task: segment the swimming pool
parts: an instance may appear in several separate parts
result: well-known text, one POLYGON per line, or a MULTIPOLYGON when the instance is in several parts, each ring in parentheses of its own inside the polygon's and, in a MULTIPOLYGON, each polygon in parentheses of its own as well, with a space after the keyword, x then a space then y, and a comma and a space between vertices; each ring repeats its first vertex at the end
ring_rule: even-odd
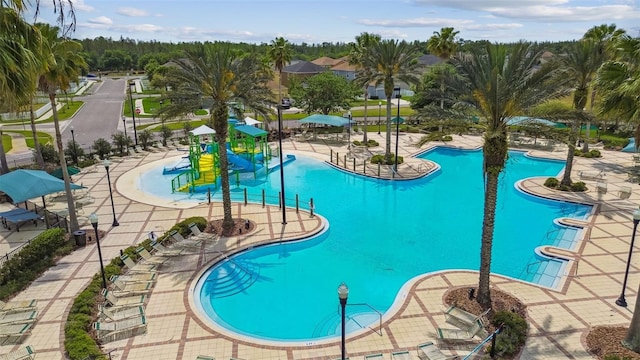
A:
MULTIPOLYGON (((409 181, 385 181, 344 173, 316 160, 300 157, 285 169, 285 183, 289 191, 314 197, 316 212, 327 218, 331 226, 323 235, 311 240, 260 247, 240 254, 211 268, 202 276, 194 293, 203 311, 218 324, 234 332, 264 339, 290 341, 311 341, 339 335, 340 320, 336 289, 343 280, 350 287, 349 304, 366 304, 382 312, 389 309, 403 284, 417 275, 447 269, 478 269, 483 203, 482 152, 438 148, 421 156, 441 164, 441 170, 426 178, 409 181)), ((543 245, 572 246, 571 231, 553 222, 560 217, 586 218, 591 212, 590 206, 544 200, 520 192, 514 185, 517 180, 533 176, 555 176, 563 168, 563 162, 528 158, 523 153, 510 152, 506 171, 501 176, 493 250, 492 272, 549 286, 556 286, 564 262, 539 256, 534 250, 543 245), (532 273, 530 264, 538 264, 532 273)), ((378 321, 378 315, 367 306, 347 306, 347 331, 355 331, 378 321)), ((277 171, 248 191, 278 191, 280 184, 277 171)))

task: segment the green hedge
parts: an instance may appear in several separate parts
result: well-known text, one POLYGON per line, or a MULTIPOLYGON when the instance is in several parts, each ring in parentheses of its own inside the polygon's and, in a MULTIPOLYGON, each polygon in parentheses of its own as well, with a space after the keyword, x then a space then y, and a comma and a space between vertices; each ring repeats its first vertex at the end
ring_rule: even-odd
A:
MULTIPOLYGON (((88 357, 94 359, 108 359, 102 352, 95 338, 91 337, 92 323, 97 320, 98 306, 98 302, 101 297, 102 281, 101 273, 96 273, 91 282, 75 299, 67 319, 65 326, 65 349, 71 360, 81 360, 88 357)), ((198 217, 192 217, 186 219, 175 225, 168 231, 159 237, 159 242, 169 238, 172 231, 176 230, 186 237, 190 232, 188 226, 192 223, 196 223, 201 230, 204 230, 207 224, 206 218, 198 217)), ((112 259, 109 265, 105 266, 105 275, 108 279, 113 275, 118 275, 122 273, 122 268, 123 264, 119 257, 112 259)), ((141 246, 149 247, 150 240, 146 239, 138 244, 127 248, 122 252, 128 255, 133 259, 137 261, 138 255, 135 250, 141 246)))
POLYGON ((64 230, 56 228, 44 231, 33 239, 30 243, 26 245, 0 268, 0 299, 5 300, 28 287, 30 283, 52 266, 55 265, 55 261, 58 257, 66 255, 72 252, 74 246, 73 242, 66 240, 64 230))

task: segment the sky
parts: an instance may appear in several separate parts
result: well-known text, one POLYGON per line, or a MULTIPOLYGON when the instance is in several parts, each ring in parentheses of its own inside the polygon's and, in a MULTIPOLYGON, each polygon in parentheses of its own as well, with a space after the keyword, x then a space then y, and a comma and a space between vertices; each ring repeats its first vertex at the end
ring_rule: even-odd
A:
MULTIPOLYGON (((375 33, 387 38, 411 41, 425 41, 443 27, 453 27, 459 32, 458 38, 469 40, 487 40, 492 42, 537 41, 558 41, 579 39, 589 29, 600 24, 614 24, 633 36, 640 36, 640 0, 376 0, 319 1, 315 0, 142 0, 129 1, 109 0, 71 0, 76 10, 77 28, 71 37, 78 39, 102 37, 117 39, 121 37, 137 40, 169 42, 220 41, 256 43, 267 43, 280 36, 296 44, 318 44, 324 42, 352 42, 356 36, 363 32, 375 33)), ((41 0, 41 13, 38 21, 55 23, 51 0, 41 0)))

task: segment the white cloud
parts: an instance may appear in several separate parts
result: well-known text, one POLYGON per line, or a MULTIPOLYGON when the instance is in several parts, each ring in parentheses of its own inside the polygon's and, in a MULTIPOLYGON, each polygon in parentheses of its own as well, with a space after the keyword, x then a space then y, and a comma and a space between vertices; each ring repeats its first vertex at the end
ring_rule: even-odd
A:
POLYGON ((84 0, 73 0, 73 6, 76 10, 86 12, 92 12, 94 9, 95 8, 86 4, 85 4, 84 0))
POLYGON ((455 19, 433 18, 416 18, 412 19, 384 20, 363 19, 356 21, 362 25, 388 27, 433 27, 450 26, 459 27, 468 24, 472 24, 473 20, 455 19))
POLYGON ((111 19, 105 16, 99 16, 99 17, 88 20, 90 22, 88 23, 99 25, 110 25, 114 22, 111 19))
POLYGON ((126 7, 122 8, 119 8, 117 11, 118 14, 125 16, 136 17, 140 17, 149 16, 149 14, 146 10, 134 8, 132 7, 126 7))

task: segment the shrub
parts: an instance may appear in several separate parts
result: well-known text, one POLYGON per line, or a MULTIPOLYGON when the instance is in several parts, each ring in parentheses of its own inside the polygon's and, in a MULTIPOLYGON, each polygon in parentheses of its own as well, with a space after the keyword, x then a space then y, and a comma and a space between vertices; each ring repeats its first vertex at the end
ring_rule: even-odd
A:
POLYGON ((503 325, 503 329, 496 339, 496 352, 501 355, 508 356, 516 354, 525 343, 527 330, 527 324, 524 318, 516 313, 507 311, 499 311, 491 318, 491 323, 497 328, 501 325, 503 325))
POLYGON ((583 192, 587 190, 587 188, 585 183, 581 181, 570 184, 572 185, 571 186, 571 191, 576 192, 583 192))
POLYGON ((370 139, 368 139, 367 143, 367 147, 374 147, 379 146, 379 144, 376 140, 370 139))
POLYGON ((80 158, 82 158, 86 155, 84 151, 77 142, 71 140, 69 141, 68 141, 66 149, 64 150, 65 156, 72 159, 75 164, 77 164, 80 158))
POLYGON ((451 135, 446 135, 441 138, 441 141, 445 142, 450 141, 454 140, 453 139, 451 135))
POLYGON ((116 148, 120 156, 124 156, 125 152, 125 148, 129 146, 131 143, 131 139, 127 136, 125 136, 123 132, 117 131, 119 132, 113 133, 111 137, 116 148))
POLYGON ((162 145, 166 146, 167 144, 167 140, 171 138, 173 135, 173 130, 169 127, 165 125, 162 125, 160 129, 160 133, 162 141, 162 145))
POLYGON ((590 153, 592 157, 597 158, 601 157, 601 153, 600 151, 596 149, 592 149, 591 151, 590 149, 590 153))
POLYGON ((48 143, 46 144, 45 144, 40 147, 41 153, 43 160, 47 163, 59 164, 59 158, 57 152, 55 148, 52 144, 48 143))
POLYGON ((558 179, 553 177, 548 177, 550 178, 547 178, 544 184, 544 186, 551 188, 557 188, 559 184, 559 180, 558 179))
POLYGON ((93 146, 92 146, 95 151, 101 159, 105 159, 106 157, 112 150, 111 144, 106 140, 104 138, 100 138, 96 140, 95 139, 93 146))
POLYGON ((153 133, 148 129, 144 129, 143 131, 138 134, 138 138, 141 145, 144 150, 147 150, 153 141, 153 133))
MULTIPOLYGON (((385 158, 384 154, 378 154, 371 157, 370 161, 372 164, 376 164, 391 165, 395 164, 395 155, 392 153, 388 162, 385 162, 385 158)), ((403 162, 403 158, 402 156, 398 156, 398 164, 402 164, 403 162)))

